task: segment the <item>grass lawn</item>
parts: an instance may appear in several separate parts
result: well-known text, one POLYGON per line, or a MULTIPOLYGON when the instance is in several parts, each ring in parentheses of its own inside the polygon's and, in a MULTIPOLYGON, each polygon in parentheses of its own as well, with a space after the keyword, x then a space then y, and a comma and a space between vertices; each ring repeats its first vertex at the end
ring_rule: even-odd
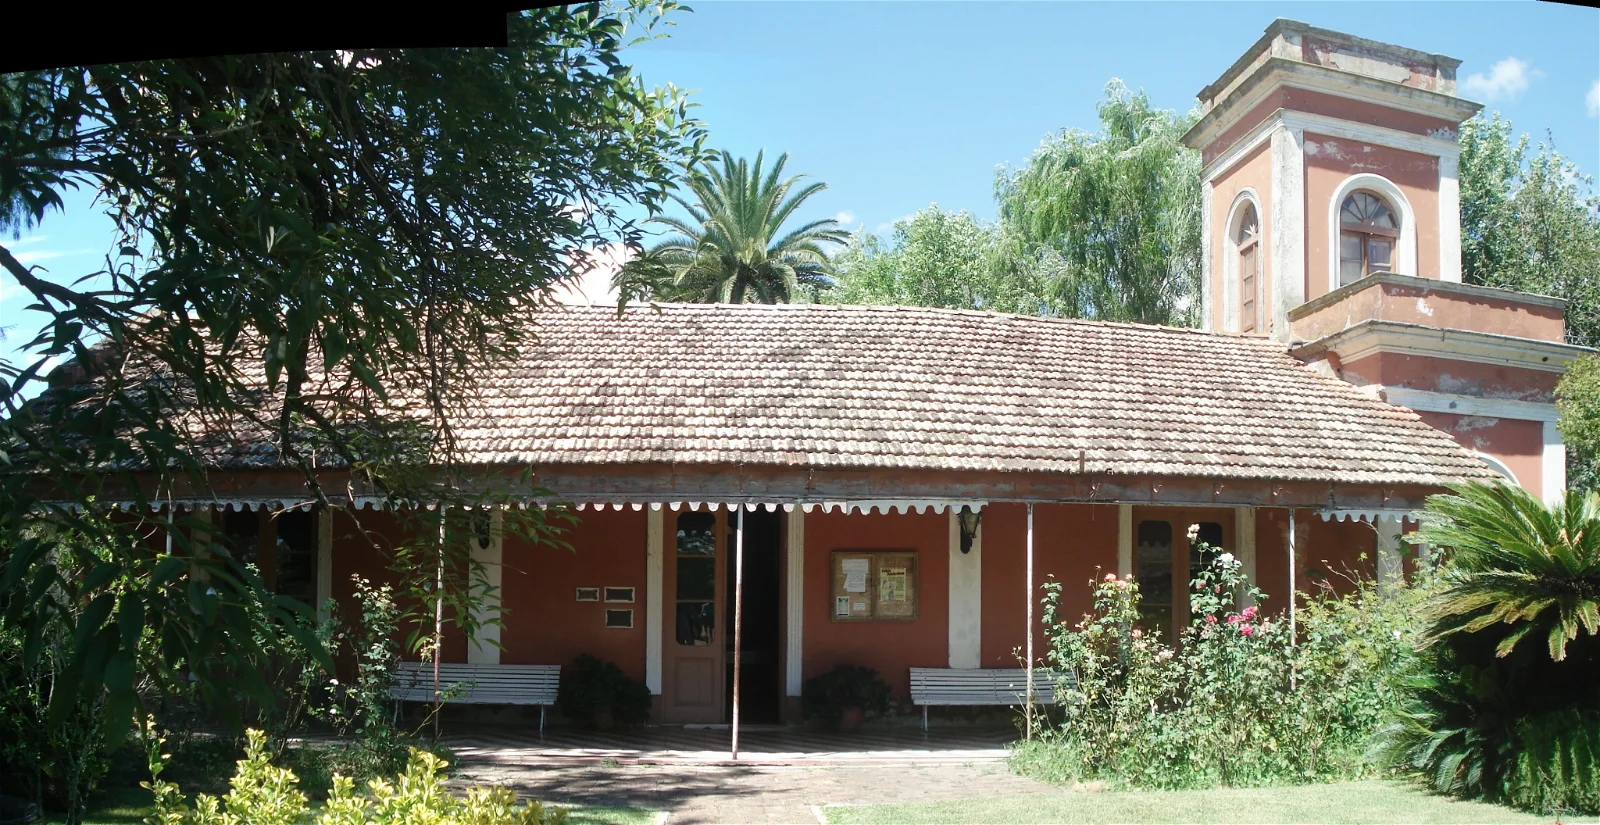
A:
MULTIPOLYGON (((109 789, 96 798, 85 820, 85 825, 141 825, 144 817, 152 812, 149 793, 141 789, 109 789)), ((652 825, 658 816, 655 811, 640 808, 567 806, 571 825, 652 825)), ((65 820, 59 816, 52 816, 43 820, 50 825, 58 825, 65 820)))
POLYGON ((907 823, 1219 823, 1299 823, 1321 825, 1368 823, 1450 823, 1534 823, 1555 821, 1488 804, 1459 801, 1428 793, 1414 786, 1398 782, 1370 781, 1324 785, 1259 789, 1221 789, 1205 791, 1073 793, 984 798, 963 801, 873 806, 828 806, 823 809, 828 825, 907 823))

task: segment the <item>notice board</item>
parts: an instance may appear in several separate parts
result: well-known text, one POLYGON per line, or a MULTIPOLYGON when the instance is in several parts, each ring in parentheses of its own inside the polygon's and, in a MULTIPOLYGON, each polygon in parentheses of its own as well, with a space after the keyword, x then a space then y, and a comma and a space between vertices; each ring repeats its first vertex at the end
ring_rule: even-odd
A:
POLYGON ((832 584, 829 607, 830 617, 837 622, 868 621, 910 621, 917 619, 920 588, 917 577, 917 556, 915 550, 857 550, 841 549, 832 552, 832 584))

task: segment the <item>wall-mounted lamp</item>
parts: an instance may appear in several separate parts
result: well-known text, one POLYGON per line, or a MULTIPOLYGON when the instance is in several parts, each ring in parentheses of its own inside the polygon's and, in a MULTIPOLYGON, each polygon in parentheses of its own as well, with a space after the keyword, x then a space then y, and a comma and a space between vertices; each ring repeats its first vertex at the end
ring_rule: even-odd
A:
POLYGON ((981 512, 969 506, 963 505, 958 514, 958 522, 960 533, 960 551, 964 554, 968 554, 977 535, 981 524, 981 512))

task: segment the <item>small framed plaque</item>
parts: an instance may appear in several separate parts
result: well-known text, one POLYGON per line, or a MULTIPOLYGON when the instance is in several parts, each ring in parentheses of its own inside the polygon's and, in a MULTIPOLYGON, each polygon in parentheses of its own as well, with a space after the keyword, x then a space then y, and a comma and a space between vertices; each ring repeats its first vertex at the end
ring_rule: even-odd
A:
POLYGON ((576 593, 575 600, 579 602, 597 602, 601 600, 599 587, 576 587, 576 593))
POLYGON ((609 586, 604 588, 604 601, 611 603, 633 603, 635 600, 635 588, 630 586, 622 587, 613 587, 609 586))
POLYGON ((620 628, 624 629, 633 627, 633 617, 634 611, 630 609, 605 609, 604 626, 608 628, 620 628))

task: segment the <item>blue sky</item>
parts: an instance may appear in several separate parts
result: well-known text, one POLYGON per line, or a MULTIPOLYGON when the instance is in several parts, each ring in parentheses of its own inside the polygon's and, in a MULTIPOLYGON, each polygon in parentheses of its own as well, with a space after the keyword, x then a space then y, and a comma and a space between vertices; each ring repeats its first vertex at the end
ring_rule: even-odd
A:
POLYGON ((815 199, 820 216, 844 212, 869 231, 883 231, 896 219, 934 203, 992 219, 995 167, 1023 162, 1047 134, 1065 127, 1096 128, 1094 109, 1108 78, 1119 77, 1164 108, 1189 110, 1199 92, 1248 48, 1274 18, 1283 17, 1461 59, 1462 94, 1506 115, 1520 131, 1552 129, 1558 147, 1591 175, 1600 170, 1600 124, 1584 100, 1600 77, 1600 11, 1545 3, 1350 2, 1322 3, 1244 2, 689 2, 695 12, 681 16, 671 38, 637 47, 630 60, 647 81, 693 89, 714 145, 741 154, 788 151, 791 170, 809 173, 830 187, 815 199))
MULTIPOLYGON (((690 0, 696 11, 678 16, 670 38, 632 48, 627 56, 647 80, 694 90, 714 146, 740 154, 790 152, 790 171, 808 173, 830 187, 812 201, 810 218, 836 215, 870 231, 885 232, 894 221, 932 203, 993 218, 992 186, 998 165, 1022 163, 1045 135, 1065 127, 1095 128, 1094 107, 1108 78, 1119 77, 1166 108, 1188 110, 1196 93, 1235 60, 1276 16, 1460 58, 1462 94, 1508 116, 1516 128, 1542 139, 1549 128, 1559 148, 1590 174, 1600 173, 1600 91, 1600 10, 1531 2, 1237 2, 751 2, 747 0, 690 0)), ((108 225, 81 193, 70 196, 68 214, 53 214, 21 243, 4 242, 25 262, 40 264, 60 281, 97 268, 111 245, 108 225)), ((0 350, 8 353, 35 331, 39 319, 25 317, 15 283, 0 278, 0 327, 10 327, 0 350)))

